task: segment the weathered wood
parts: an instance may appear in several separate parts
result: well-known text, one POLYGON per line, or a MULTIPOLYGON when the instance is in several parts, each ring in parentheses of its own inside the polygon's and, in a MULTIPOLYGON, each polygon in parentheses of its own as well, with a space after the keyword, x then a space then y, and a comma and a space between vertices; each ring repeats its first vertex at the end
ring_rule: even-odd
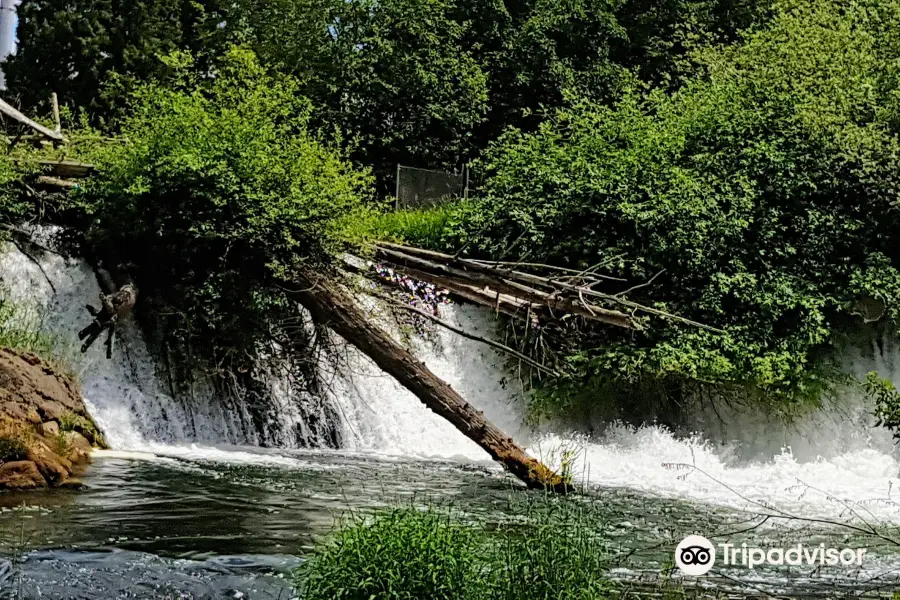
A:
POLYGON ((42 134, 46 137, 56 141, 62 142, 66 140, 61 133, 45 127, 30 119, 6 102, 0 99, 0 112, 28 126, 42 134))
MULTIPOLYGON (((526 319, 530 303, 502 294, 487 292, 472 286, 411 268, 404 268, 403 272, 412 278, 429 283, 448 290, 455 298, 492 309, 518 319, 526 319)), ((344 264, 349 270, 372 280, 384 283, 388 283, 373 271, 369 271, 345 257, 344 264)), ((540 307, 534 307, 533 312, 540 313, 540 307)))
POLYGON ((482 412, 474 409, 452 387, 432 373, 425 365, 383 331, 368 320, 349 294, 325 277, 297 274, 295 287, 288 289, 288 293, 308 310, 316 321, 327 326, 374 361, 376 365, 413 393, 430 409, 449 422, 529 487, 566 493, 572 489, 565 479, 529 455, 508 436, 485 418, 482 412))
POLYGON ((402 272, 413 268, 420 272, 435 273, 479 287, 486 287, 496 293, 506 294, 536 304, 542 304, 553 310, 577 314, 591 320, 595 320, 625 328, 636 328, 629 315, 588 303, 582 300, 559 296, 554 293, 550 293, 510 280, 477 270, 467 270, 406 254, 400 251, 378 245, 375 249, 377 256, 391 263, 402 272))
POLYGON ((86 178, 92 175, 96 168, 93 164, 60 159, 62 160, 41 160, 37 163, 50 174, 57 177, 69 179, 76 178, 86 178))
POLYGON ((36 179, 38 184, 52 187, 67 188, 67 189, 77 187, 79 183, 73 181, 50 176, 40 176, 36 179))
POLYGON ((724 335, 724 330, 623 298, 622 294, 614 295, 596 291, 587 286, 578 286, 561 280, 523 272, 511 268, 492 266, 483 261, 457 258, 448 254, 379 241, 375 246, 376 254, 384 257, 405 269, 415 267, 425 271, 438 271, 454 278, 460 278, 479 285, 486 285, 496 291, 525 299, 532 303, 545 304, 553 309, 572 313, 622 327, 635 328, 636 324, 632 317, 622 312, 601 307, 588 300, 592 299, 618 305, 631 310, 661 317, 724 335))
POLYGON ((58 97, 54 91, 51 95, 51 99, 54 118, 55 128, 55 132, 61 133, 61 125, 60 114, 59 110, 58 97))
POLYGON ((37 160, 33 159, 11 158, 12 161, 25 164, 34 164, 39 165, 45 175, 69 179, 77 179, 90 177, 95 172, 95 165, 81 162, 62 159, 52 160, 45 159, 37 160))

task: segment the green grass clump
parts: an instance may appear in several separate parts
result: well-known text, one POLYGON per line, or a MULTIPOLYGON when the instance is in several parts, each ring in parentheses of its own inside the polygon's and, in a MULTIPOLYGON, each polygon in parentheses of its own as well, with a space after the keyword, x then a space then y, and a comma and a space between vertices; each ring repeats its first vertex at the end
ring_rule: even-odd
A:
POLYGON ((371 239, 385 241, 391 241, 433 250, 446 250, 445 235, 461 204, 457 202, 429 208, 400 210, 382 213, 374 213, 354 225, 358 230, 356 237, 363 239, 371 239))
POLYGON ((44 325, 44 318, 38 311, 26 308, 8 298, 5 290, 0 289, 0 347, 29 352, 33 353, 46 361, 59 372, 76 380, 75 361, 71 344, 67 344, 59 337, 49 332, 44 325))
POLYGON ((592 600, 610 597, 612 586, 604 574, 609 565, 606 544, 598 537, 602 522, 597 510, 590 504, 555 498, 547 498, 526 504, 513 511, 525 515, 525 524, 516 526, 504 526, 490 538, 495 544, 495 573, 492 598, 507 600, 592 600))
POLYGON ((28 453, 28 449, 33 438, 31 434, 22 423, 4 417, 0 422, 0 463, 12 462, 25 459, 28 453))
POLYGON ((364 600, 437 599, 452 600, 594 600, 611 597, 613 589, 605 574, 607 554, 598 534, 601 521, 590 504, 554 499, 541 499, 511 507, 515 520, 489 528, 462 522, 449 510, 433 508, 421 511, 411 507, 393 509, 367 520, 357 516, 345 523, 332 539, 321 546, 296 574, 298 587, 306 599, 317 600, 357 599, 364 600))
POLYGON ((453 522, 449 515, 435 510, 419 511, 413 508, 400 508, 378 515, 370 522, 357 515, 298 572, 298 585, 306 600, 344 599, 349 600, 370 600, 385 599, 400 600, 481 598, 486 582, 485 568, 480 558, 481 539, 477 531, 453 522))

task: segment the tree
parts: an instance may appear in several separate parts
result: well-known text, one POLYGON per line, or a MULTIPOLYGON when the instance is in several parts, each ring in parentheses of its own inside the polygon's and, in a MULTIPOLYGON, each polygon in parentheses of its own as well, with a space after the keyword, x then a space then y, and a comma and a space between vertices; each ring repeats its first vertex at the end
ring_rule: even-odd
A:
POLYGON ((378 179, 381 193, 388 193, 397 163, 418 167, 457 168, 474 155, 473 134, 487 112, 487 78, 470 50, 461 44, 465 26, 452 18, 452 0, 356 0, 323 5, 280 2, 266 9, 268 15, 290 3, 286 13, 295 16, 312 14, 302 27, 300 38, 294 38, 295 27, 287 28, 277 19, 267 19, 268 26, 255 21, 255 38, 268 61, 303 79, 317 106, 316 120, 325 128, 338 127, 357 161, 372 168, 378 179))
POLYGON ((266 284, 273 275, 288 272, 304 264, 322 262, 344 243, 342 223, 363 207, 370 179, 364 171, 356 171, 339 153, 319 140, 307 127, 311 106, 291 77, 268 77, 250 52, 234 48, 215 67, 215 77, 200 77, 188 55, 176 55, 165 61, 174 74, 171 82, 144 84, 132 93, 128 116, 121 121, 121 134, 129 143, 108 145, 94 157, 100 175, 78 199, 94 217, 89 237, 119 259, 137 264, 142 285, 154 296, 158 312, 168 317, 185 347, 204 348, 203 357, 212 364, 245 361, 257 352, 260 342, 274 338, 279 323, 297 317, 281 293, 266 284))
POLYGON ((483 166, 488 178, 481 201, 460 215, 459 241, 483 256, 497 257, 511 246, 530 260, 583 269, 605 262, 613 274, 651 283, 634 293, 663 302, 665 309, 729 331, 727 337, 654 322, 640 335, 628 337, 605 331, 589 340, 563 346, 569 361, 606 392, 623 394, 633 406, 643 389, 659 403, 679 396, 699 382, 770 398, 815 400, 839 380, 827 360, 855 299, 873 296, 890 307, 888 317, 896 325, 900 287, 896 238, 898 210, 897 74, 893 58, 900 49, 895 28, 900 24, 900 3, 821 0, 812 3, 784 0, 777 4, 772 25, 751 33, 737 46, 709 48, 694 56, 709 76, 695 79, 675 93, 631 94, 612 108, 588 100, 558 112, 533 133, 511 132, 491 149, 483 166))
POLYGON ((174 314, 181 345, 200 349, 195 356, 208 366, 235 372, 258 358, 274 343, 300 353, 307 350, 299 301, 321 325, 331 327, 419 397, 424 404, 449 421, 530 486, 565 492, 567 482, 532 458, 408 352, 372 323, 339 284, 333 258, 350 243, 348 223, 363 211, 369 174, 355 170, 339 151, 332 149, 308 131, 309 104, 292 78, 268 76, 249 51, 233 47, 212 73, 191 71, 189 58, 179 54, 166 61, 179 74, 174 83, 145 85, 134 91, 130 115, 121 122, 126 143, 109 145, 96 156, 100 177, 88 187, 82 204, 95 218, 90 237, 110 255, 137 263, 139 286, 156 299, 158 315, 174 314))
POLYGON ((18 8, 17 51, 3 66, 9 88, 27 108, 48 102, 50 93, 55 91, 64 103, 90 109, 94 117, 107 116, 116 105, 116 99, 109 96, 111 91, 121 93, 137 82, 147 80, 162 73, 165 67, 159 58, 181 48, 198 52, 213 45, 223 13, 218 2, 197 3, 186 0, 147 1, 143 0, 25 0, 18 8), (114 72, 120 77, 118 88, 103 89, 114 72))

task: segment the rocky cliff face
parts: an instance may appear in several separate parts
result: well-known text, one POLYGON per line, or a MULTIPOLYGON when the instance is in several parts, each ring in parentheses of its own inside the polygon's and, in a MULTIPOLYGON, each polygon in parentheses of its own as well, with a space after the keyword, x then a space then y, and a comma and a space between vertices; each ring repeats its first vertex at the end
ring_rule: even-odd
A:
POLYGON ((33 354, 0 347, 0 489, 23 489, 78 484, 71 477, 90 461, 90 452, 93 447, 105 447, 102 437, 87 411, 77 386, 71 378, 54 370, 49 364, 33 354))

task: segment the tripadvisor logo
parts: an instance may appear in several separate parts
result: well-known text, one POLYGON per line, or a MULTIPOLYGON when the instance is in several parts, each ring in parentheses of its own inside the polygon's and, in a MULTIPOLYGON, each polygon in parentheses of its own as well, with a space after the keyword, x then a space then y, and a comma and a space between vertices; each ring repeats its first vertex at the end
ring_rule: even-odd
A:
POLYGON ((675 562, 682 572, 688 575, 698 576, 706 574, 713 566, 715 562, 715 550, 713 545, 707 538, 697 535, 690 535, 683 539, 676 548, 675 555, 675 562))
POLYGON ((703 575, 710 571, 716 562, 716 548, 718 548, 722 566, 754 568, 761 565, 788 565, 792 566, 807 565, 834 566, 838 565, 853 566, 860 566, 867 551, 864 547, 859 549, 845 548, 826 548, 824 542, 812 547, 799 544, 786 548, 765 548, 749 547, 745 542, 739 546, 729 543, 719 543, 716 547, 705 537, 691 534, 679 543, 675 551, 675 563, 684 574, 695 576, 703 575))

